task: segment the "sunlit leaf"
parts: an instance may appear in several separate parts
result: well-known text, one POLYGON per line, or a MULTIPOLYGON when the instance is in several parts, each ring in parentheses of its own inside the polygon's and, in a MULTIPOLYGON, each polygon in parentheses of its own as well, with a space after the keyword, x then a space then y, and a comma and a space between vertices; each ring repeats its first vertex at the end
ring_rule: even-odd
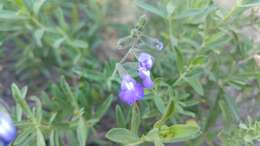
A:
POLYGON ((126 129, 122 128, 114 128, 110 130, 109 130, 107 134, 106 133, 106 138, 107 138, 112 141, 119 143, 126 144, 130 144, 135 143, 139 141, 139 138, 133 133, 126 129))
POLYGON ((163 126, 159 131, 161 140, 165 143, 179 142, 184 141, 190 140, 195 138, 199 136, 201 132, 200 133, 200 128, 195 121, 191 120, 192 121, 189 121, 185 124, 179 124, 168 127, 167 126, 163 126))

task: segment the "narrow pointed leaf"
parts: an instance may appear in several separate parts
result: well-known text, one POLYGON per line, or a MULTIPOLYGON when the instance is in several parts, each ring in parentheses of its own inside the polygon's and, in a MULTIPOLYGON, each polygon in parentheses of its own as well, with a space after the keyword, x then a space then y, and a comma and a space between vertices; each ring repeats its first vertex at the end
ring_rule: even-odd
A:
POLYGON ((186 78, 185 77, 186 82, 200 95, 203 96, 204 95, 204 91, 202 86, 200 82, 198 77, 194 76, 186 78))

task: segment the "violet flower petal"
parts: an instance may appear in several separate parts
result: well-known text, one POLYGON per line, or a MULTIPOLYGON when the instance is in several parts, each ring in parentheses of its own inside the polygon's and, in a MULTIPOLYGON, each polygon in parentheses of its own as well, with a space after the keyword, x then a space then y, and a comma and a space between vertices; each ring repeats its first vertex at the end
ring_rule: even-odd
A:
POLYGON ((0 112, 0 141, 1 141, 3 145, 7 145, 13 141, 16 137, 16 130, 15 126, 12 121, 10 117, 7 114, 0 112))
POLYGON ((142 67, 149 70, 152 68, 153 64, 153 60, 151 55, 147 53, 141 53, 138 58, 139 66, 140 67, 142 67))
POLYGON ((139 76, 142 80, 143 87, 146 88, 152 88, 153 86, 153 82, 150 76, 150 71, 145 69, 146 68, 140 68, 138 69, 139 73, 139 76))
POLYGON ((143 87, 146 88, 150 89, 153 88, 154 83, 153 82, 151 78, 147 78, 145 79, 144 79, 142 83, 143 83, 143 87))
POLYGON ((143 88, 141 84, 136 82, 131 76, 127 75, 126 74, 123 78, 123 79, 121 83, 121 88, 119 94, 120 99, 124 102, 130 105, 134 104, 136 101, 141 100, 144 96, 144 92, 143 88))

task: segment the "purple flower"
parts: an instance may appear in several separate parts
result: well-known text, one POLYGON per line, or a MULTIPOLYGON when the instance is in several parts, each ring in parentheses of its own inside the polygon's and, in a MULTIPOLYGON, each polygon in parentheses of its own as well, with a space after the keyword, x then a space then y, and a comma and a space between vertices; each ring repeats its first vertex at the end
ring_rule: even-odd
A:
POLYGON ((146 69, 149 70, 152 68, 153 64, 153 60, 151 55, 147 53, 140 53, 139 58, 138 56, 139 68, 141 67, 146 69))
POLYGON ((138 70, 139 76, 142 80, 143 87, 146 88, 152 88, 153 86, 153 82, 150 76, 150 70, 148 70, 144 68, 140 67, 138 70))
POLYGON ((3 145, 4 146, 8 146, 16 137, 16 130, 15 126, 12 121, 10 117, 6 114, 2 112, 0 112, 0 141, 3 145))
POLYGON ((164 44, 160 41, 157 39, 155 41, 155 48, 160 51, 161 50, 164 48, 164 44))
POLYGON ((124 75, 122 79, 121 85, 121 89, 119 93, 119 96, 122 101, 130 105, 134 104, 136 101, 141 100, 144 96, 144 90, 141 84, 137 82, 129 75, 124 75))

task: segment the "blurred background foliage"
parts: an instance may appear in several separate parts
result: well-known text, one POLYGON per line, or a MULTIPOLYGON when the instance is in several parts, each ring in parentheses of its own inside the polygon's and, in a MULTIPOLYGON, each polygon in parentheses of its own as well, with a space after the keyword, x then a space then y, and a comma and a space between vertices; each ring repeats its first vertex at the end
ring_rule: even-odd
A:
POLYGON ((98 51, 106 36, 103 34, 110 29, 121 30, 119 34, 127 32, 127 26, 123 24, 115 24, 111 19, 115 13, 107 8, 115 7, 115 11, 121 9, 114 6, 114 2, 110 1, 97 1, 93 0, 87 1, 51 1, 41 0, 37 1, 31 0, 19 0, 9 1, 5 0, 1 2, 1 24, 1 41, 3 54, 12 55, 6 58, 10 59, 10 62, 15 62, 13 68, 16 75, 19 75, 19 79, 33 82, 41 85, 40 81, 36 81, 31 77, 40 76, 48 79, 55 80, 59 74, 71 75, 72 68, 83 64, 87 61, 96 59, 97 54, 102 55, 101 51, 98 51))
POLYGON ((91 146, 116 145, 104 137, 105 133, 113 127, 129 128, 133 113, 131 109, 117 100, 117 94, 119 86, 119 78, 111 78, 116 62, 128 51, 124 49, 118 49, 116 43, 119 38, 127 36, 141 14, 146 14, 148 20, 143 33, 148 36, 159 38, 164 44, 164 49, 159 52, 154 50, 150 45, 145 48, 155 57, 155 65, 152 74, 155 84, 154 90, 146 91, 145 99, 139 103, 140 113, 140 130, 137 135, 147 133, 154 123, 166 112, 169 101, 174 101, 175 113, 168 123, 173 124, 184 123, 189 119, 195 119, 201 128, 201 134, 193 140, 185 139, 184 142, 170 145, 222 145, 226 146, 239 145, 257 145, 260 136, 259 129, 259 74, 258 60, 253 57, 259 53, 260 33, 259 27, 260 21, 259 0, 234 0, 228 1, 214 0, 137 0, 133 1, 105 0, 0 0, 0 47, 1 99, 9 105, 9 110, 19 129, 19 134, 13 145, 24 146, 62 146, 87 145, 91 146))

